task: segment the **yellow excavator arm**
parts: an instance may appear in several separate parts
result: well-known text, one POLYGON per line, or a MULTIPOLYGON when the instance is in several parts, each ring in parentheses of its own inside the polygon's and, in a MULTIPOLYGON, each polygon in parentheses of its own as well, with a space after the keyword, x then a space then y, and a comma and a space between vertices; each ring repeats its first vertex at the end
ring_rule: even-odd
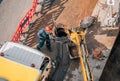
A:
POLYGON ((86 48, 85 34, 85 30, 78 30, 80 31, 76 31, 69 33, 68 32, 70 41, 72 41, 77 47, 78 52, 80 60, 81 67, 82 69, 82 73, 84 81, 93 81, 93 76, 90 69, 87 57, 88 55, 87 46, 86 48))

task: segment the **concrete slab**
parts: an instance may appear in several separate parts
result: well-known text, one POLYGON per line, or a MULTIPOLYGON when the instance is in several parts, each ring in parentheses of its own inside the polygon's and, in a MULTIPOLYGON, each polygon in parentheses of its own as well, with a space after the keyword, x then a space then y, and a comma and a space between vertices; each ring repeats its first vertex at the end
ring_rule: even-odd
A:
POLYGON ((112 6, 107 4, 107 1, 109 0, 99 0, 98 3, 97 3, 95 8, 92 14, 92 16, 94 16, 98 17, 98 21, 102 22, 101 23, 101 26, 105 26, 107 24, 106 20, 110 17, 112 13, 118 12, 119 8, 118 10, 119 6, 119 4, 120 0, 114 0, 115 4, 116 5, 112 5, 112 6))

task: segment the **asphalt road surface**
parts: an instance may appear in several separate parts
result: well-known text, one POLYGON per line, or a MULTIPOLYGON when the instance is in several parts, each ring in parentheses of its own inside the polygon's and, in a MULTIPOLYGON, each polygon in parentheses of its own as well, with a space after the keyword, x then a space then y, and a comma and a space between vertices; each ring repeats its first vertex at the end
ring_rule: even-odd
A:
POLYGON ((16 30, 17 26, 19 22, 29 9, 30 8, 31 8, 33 0, 1 0, 0 3, 0 43, 2 43, 6 41, 10 41, 16 30))

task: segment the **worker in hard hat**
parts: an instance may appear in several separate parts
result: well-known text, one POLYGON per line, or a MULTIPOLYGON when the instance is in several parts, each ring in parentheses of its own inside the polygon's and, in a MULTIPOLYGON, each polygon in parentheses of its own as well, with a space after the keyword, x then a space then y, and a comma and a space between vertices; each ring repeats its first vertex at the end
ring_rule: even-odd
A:
POLYGON ((39 44, 37 45, 37 49, 40 50, 43 46, 46 41, 46 46, 49 51, 53 51, 51 49, 51 44, 49 35, 52 33, 52 28, 49 26, 45 26, 47 27, 43 28, 40 30, 39 31, 37 34, 39 38, 39 44))

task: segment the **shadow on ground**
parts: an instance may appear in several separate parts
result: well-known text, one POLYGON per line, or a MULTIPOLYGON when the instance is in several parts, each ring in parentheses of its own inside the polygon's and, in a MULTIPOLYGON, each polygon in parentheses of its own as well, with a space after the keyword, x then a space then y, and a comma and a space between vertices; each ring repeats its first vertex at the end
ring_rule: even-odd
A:
MULTIPOLYGON (((39 39, 37 35, 38 31, 42 28, 43 28, 48 25, 52 25, 50 26, 53 27, 54 23, 55 20, 60 16, 63 11, 65 7, 62 5, 64 4, 68 1, 66 0, 55 0, 55 2, 54 2, 49 10, 50 11, 46 11, 48 12, 46 13, 40 17, 37 18, 34 22, 30 23, 27 29, 25 29, 27 30, 23 32, 23 39, 21 41, 23 44, 29 46, 33 48, 36 48, 36 46, 39 42, 39 39)), ((43 48, 41 48, 42 52, 46 54, 52 58, 54 58, 56 53, 56 50, 53 49, 56 49, 55 42, 51 40, 52 46, 51 46, 54 51, 52 52, 48 52, 50 51, 46 50, 46 45, 43 46, 43 48)))
MULTIPOLYGON (((115 32, 119 29, 108 29, 105 27, 100 27, 101 22, 100 24, 100 22, 97 22, 89 28, 88 29, 86 36, 86 39, 89 53, 92 54, 92 51, 97 48, 100 48, 101 50, 105 50, 108 48, 106 46, 95 39, 95 35, 106 35, 108 37, 112 36, 116 36, 117 34, 117 32, 115 32), (104 30, 103 31, 103 29, 104 29, 104 30)), ((104 41, 104 40, 103 39, 103 41, 104 41)))
POLYGON ((51 0, 51 2, 49 2, 47 1, 48 2, 44 4, 41 10, 42 13, 46 13, 60 6, 63 6, 68 0, 51 0), (51 3, 50 5, 49 3, 51 3), (48 5, 49 4, 49 5, 48 5))
POLYGON ((106 64, 106 66, 103 71, 102 75, 100 79, 100 81, 120 81, 120 49, 119 51, 120 45, 120 31, 119 34, 116 40, 112 50, 110 54, 109 58, 106 64))
MULTIPOLYGON (((54 24, 53 19, 53 14, 54 16, 54 20, 56 20, 62 12, 63 11, 65 7, 63 6, 58 6, 60 7, 56 7, 58 8, 54 10, 51 10, 51 12, 49 12, 46 14, 37 19, 36 21, 29 25, 29 30, 27 32, 28 36, 27 34, 26 40, 24 44, 30 46, 31 47, 35 47, 35 45, 39 42, 38 38, 37 33, 39 30, 47 25, 53 25, 54 24)), ((59 3, 57 3, 55 4, 54 2, 53 7, 59 3)), ((56 0, 58 1, 60 0, 56 0)))

